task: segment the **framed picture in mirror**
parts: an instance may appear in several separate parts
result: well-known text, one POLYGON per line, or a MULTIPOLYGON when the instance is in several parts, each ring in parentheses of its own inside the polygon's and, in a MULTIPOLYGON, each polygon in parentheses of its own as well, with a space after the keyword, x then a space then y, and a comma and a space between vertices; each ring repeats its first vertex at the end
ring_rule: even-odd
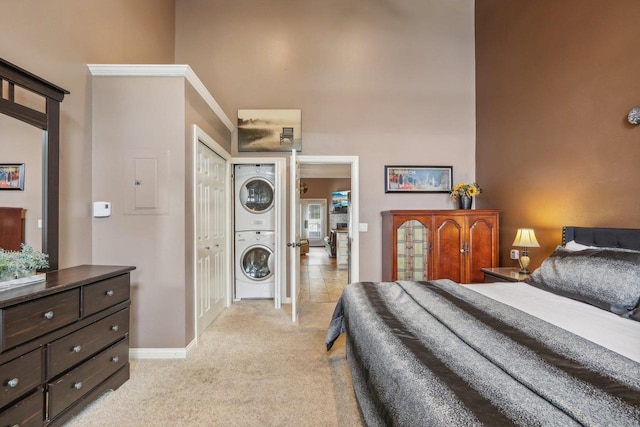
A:
POLYGON ((0 166, 0 190, 24 190, 25 167, 24 163, 20 164, 14 163, 11 164, 7 163, 2 163, 0 166))

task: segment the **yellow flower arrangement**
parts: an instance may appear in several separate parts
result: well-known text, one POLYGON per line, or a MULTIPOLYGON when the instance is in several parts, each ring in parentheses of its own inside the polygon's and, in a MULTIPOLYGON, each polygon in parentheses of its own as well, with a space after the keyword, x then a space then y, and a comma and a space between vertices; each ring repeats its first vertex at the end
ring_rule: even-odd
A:
POLYGON ((450 195, 452 200, 456 201, 458 197, 466 196, 469 197, 474 197, 482 193, 483 191, 480 186, 476 183, 468 184, 464 183, 460 183, 455 185, 450 195))

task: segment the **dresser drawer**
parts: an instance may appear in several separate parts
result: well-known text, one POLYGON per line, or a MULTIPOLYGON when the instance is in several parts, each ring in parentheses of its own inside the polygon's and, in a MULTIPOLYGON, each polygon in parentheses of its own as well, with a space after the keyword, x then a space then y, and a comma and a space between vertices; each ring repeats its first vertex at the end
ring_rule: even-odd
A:
POLYGON ((86 316, 93 314, 121 302, 128 300, 130 296, 130 276, 128 273, 123 275, 118 276, 89 285, 83 287, 83 315, 86 316))
POLYGON ((42 350, 39 348, 4 364, 0 368, 0 381, 2 381, 0 399, 0 408, 19 398, 42 383, 42 350))
POLYGON ((129 310, 128 308, 111 315, 88 326, 71 334, 59 339, 48 345, 47 358, 47 379, 51 379, 71 367, 90 357, 95 353, 126 336, 129 331, 129 310))
POLYGON ((49 384, 49 402, 48 415, 50 419, 60 414, 63 410, 89 392, 112 374, 128 363, 128 356, 129 348, 128 337, 117 344, 100 353, 61 377, 57 380, 49 384))
POLYGON ((0 415, 0 426, 12 426, 29 427, 40 426, 43 424, 44 416, 44 392, 40 387, 38 390, 29 396, 3 411, 0 415))
POLYGON ((2 322, 2 345, 0 351, 8 349, 71 323, 79 319, 79 289, 71 290, 41 298, 1 310, 2 322))

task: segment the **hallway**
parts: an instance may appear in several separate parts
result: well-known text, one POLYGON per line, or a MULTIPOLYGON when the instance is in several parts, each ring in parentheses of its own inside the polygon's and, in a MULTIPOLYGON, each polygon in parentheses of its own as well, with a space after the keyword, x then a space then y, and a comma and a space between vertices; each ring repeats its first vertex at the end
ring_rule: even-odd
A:
POLYGON ((335 303, 339 298, 343 289, 348 284, 348 269, 337 269, 336 258, 329 257, 324 247, 310 247, 309 252, 305 255, 301 256, 301 264, 300 269, 301 281, 300 286, 301 292, 300 297, 302 301, 314 303, 335 303))

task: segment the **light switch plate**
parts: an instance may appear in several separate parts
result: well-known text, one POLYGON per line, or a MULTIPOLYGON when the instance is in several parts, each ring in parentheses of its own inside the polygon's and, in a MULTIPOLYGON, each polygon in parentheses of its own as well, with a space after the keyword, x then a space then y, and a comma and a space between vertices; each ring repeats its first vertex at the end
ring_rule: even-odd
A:
POLYGON ((367 232, 368 230, 368 223, 359 223, 359 231, 362 232, 367 232))
POLYGON ((510 252, 510 258, 513 260, 518 260, 519 258, 519 250, 515 249, 512 249, 510 252))

